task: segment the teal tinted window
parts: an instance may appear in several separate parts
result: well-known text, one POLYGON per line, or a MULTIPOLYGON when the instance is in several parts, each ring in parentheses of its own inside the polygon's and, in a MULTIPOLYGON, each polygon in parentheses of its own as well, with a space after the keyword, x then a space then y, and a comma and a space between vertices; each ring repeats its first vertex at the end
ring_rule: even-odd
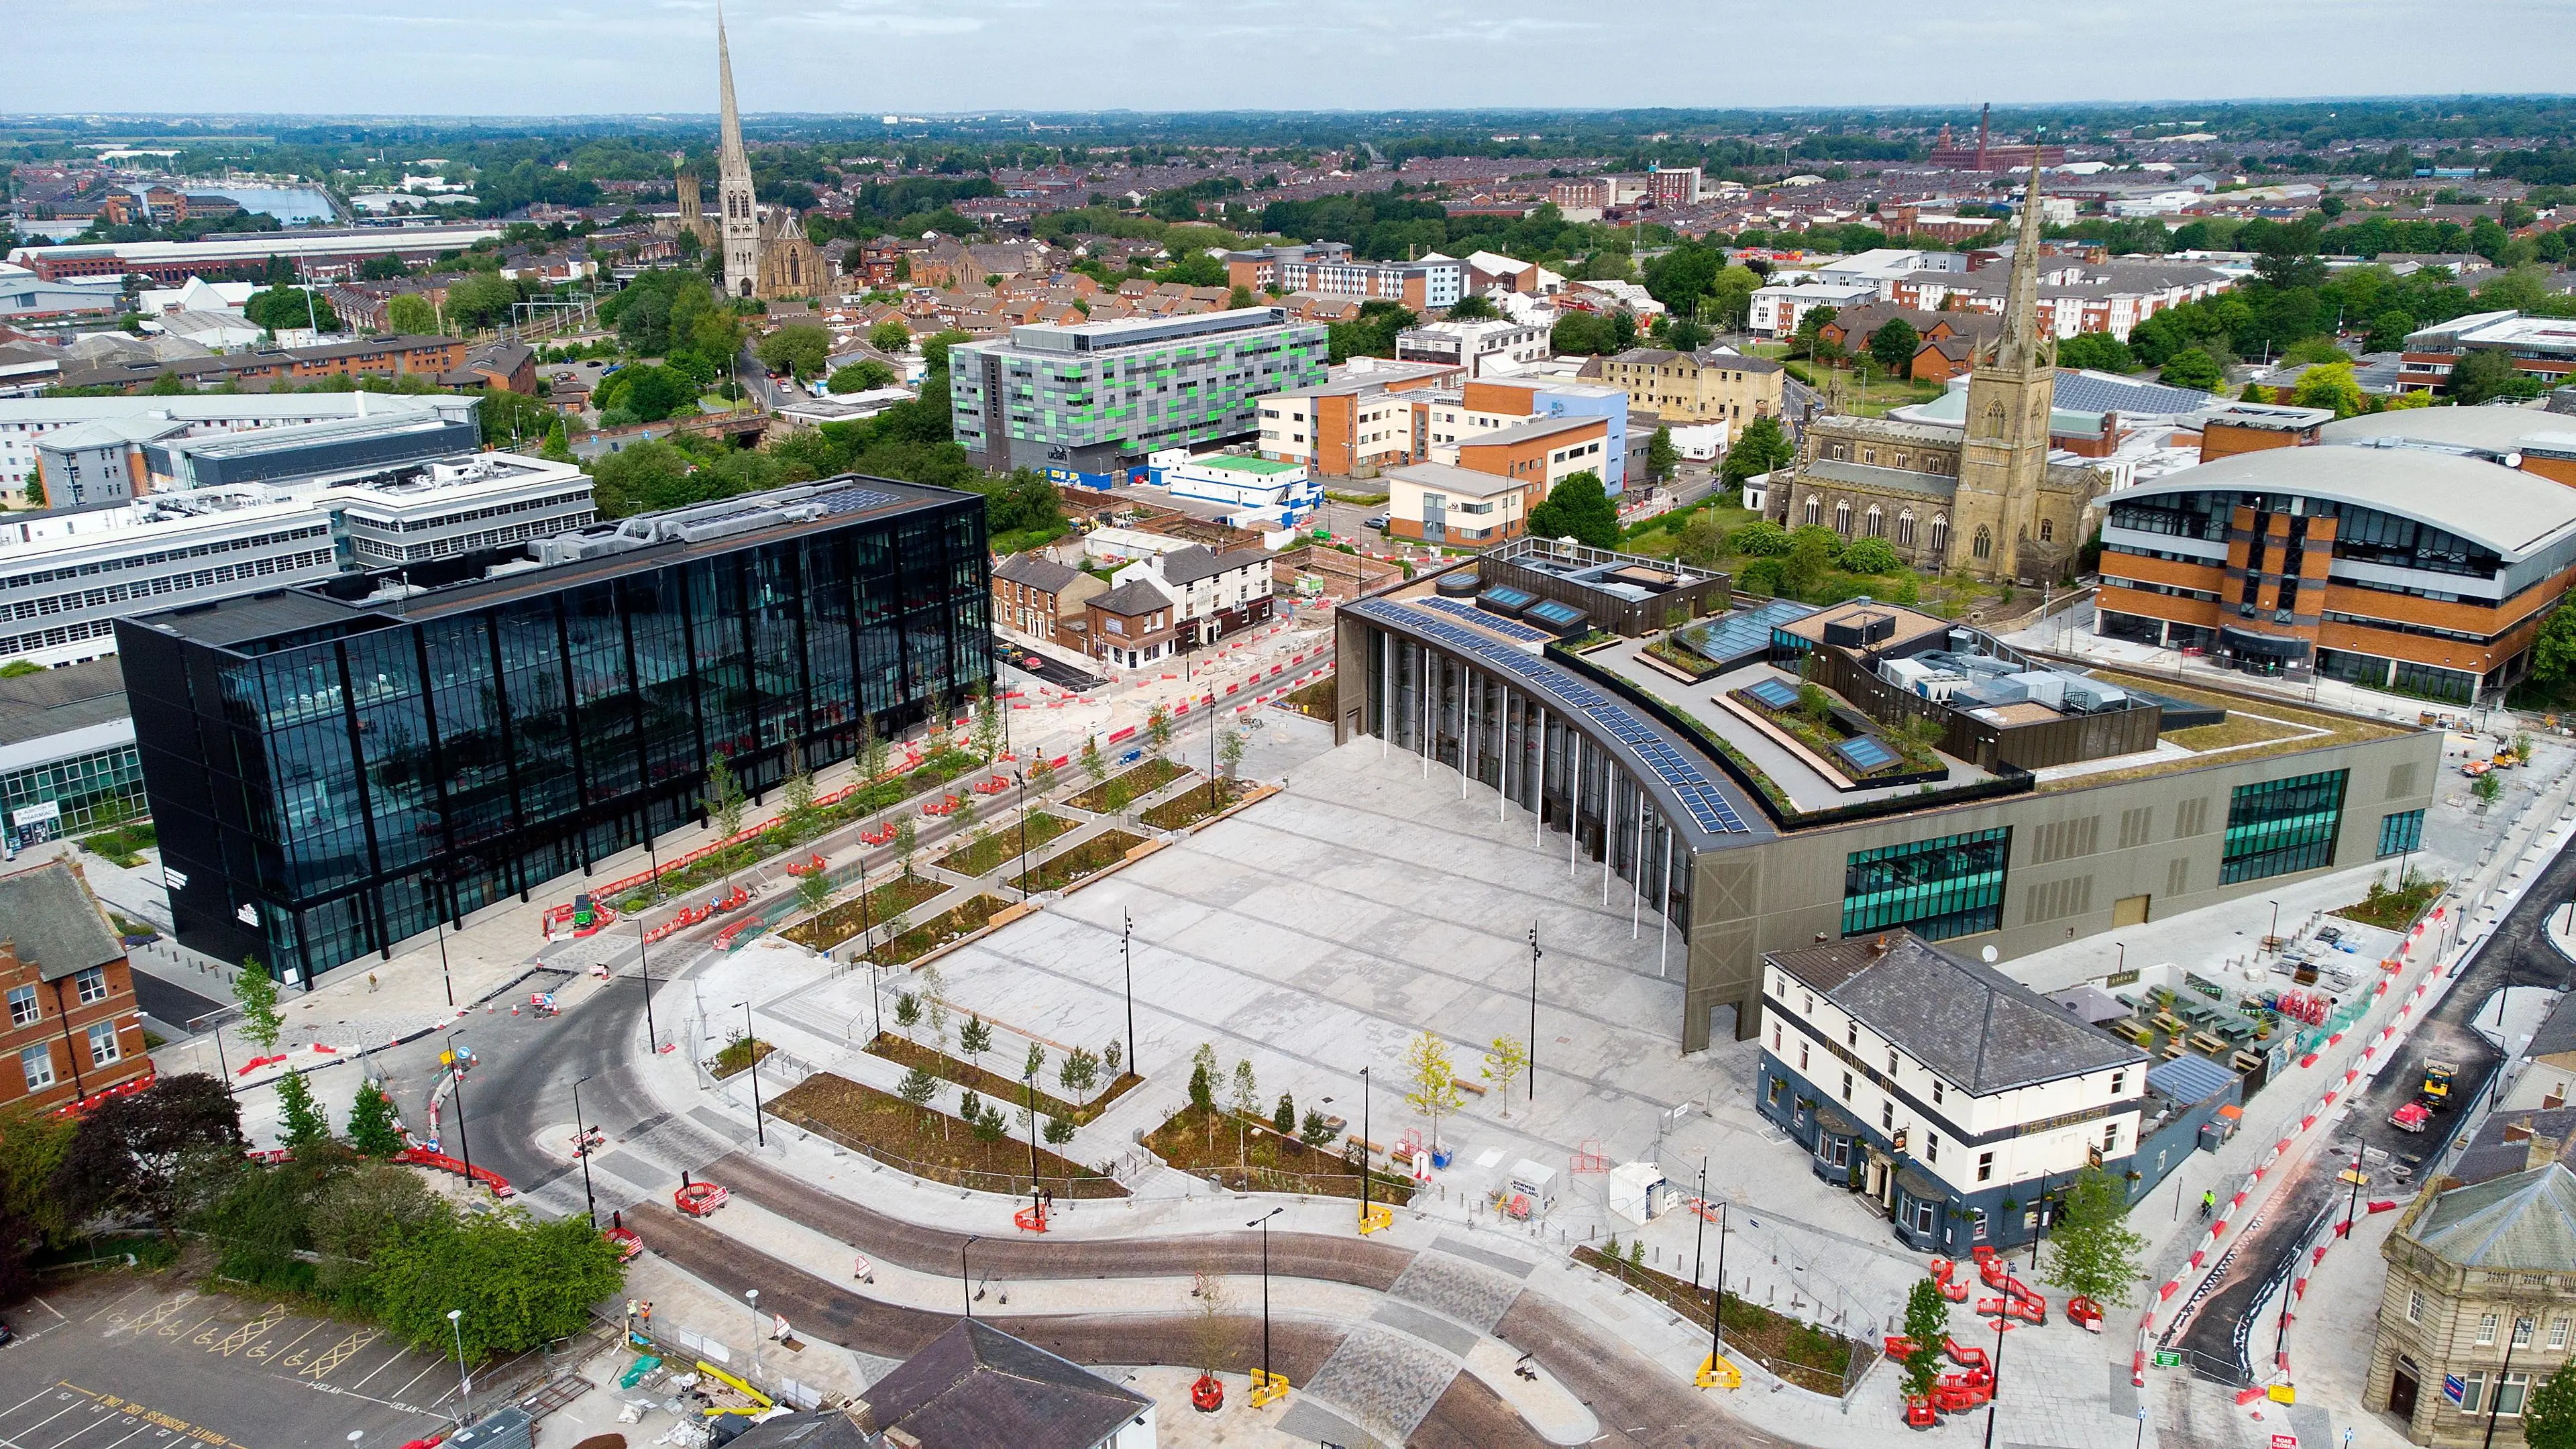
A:
POLYGON ((2001 828, 1855 852, 1848 857, 1842 931, 1847 936, 1903 926, 1934 940, 2000 928, 2010 828, 2001 828))
POLYGON ((2338 770, 2237 787, 2231 795, 2221 870, 2221 884, 2231 884, 2331 865, 2348 771, 2338 770))
POLYGON ((2425 810, 2390 813, 2382 817, 2377 850, 2377 856, 2384 857, 2420 848, 2425 810))

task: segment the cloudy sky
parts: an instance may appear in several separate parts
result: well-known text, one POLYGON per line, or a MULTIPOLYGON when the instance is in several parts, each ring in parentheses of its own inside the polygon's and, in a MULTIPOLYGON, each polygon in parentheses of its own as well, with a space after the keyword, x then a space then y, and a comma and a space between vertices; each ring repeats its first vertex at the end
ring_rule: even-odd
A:
MULTIPOLYGON (((2308 0, 2300 5, 2223 0, 1808 0, 789 0, 731 0, 726 11, 745 110, 858 113, 1020 109, 1438 108, 1492 106, 1971 104, 1975 102, 2566 91, 2576 42, 2576 5, 2566 0, 2308 0)), ((712 111, 714 0, 81 0, 12 30, 0 108, 15 111, 547 114, 712 111)))

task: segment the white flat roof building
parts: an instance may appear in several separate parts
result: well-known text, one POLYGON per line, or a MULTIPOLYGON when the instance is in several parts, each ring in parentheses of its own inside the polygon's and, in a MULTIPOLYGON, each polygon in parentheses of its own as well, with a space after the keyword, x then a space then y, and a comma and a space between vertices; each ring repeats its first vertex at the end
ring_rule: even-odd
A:
POLYGON ((124 503, 19 515, 0 520, 0 664, 23 660, 51 667, 114 654, 113 621, 119 616, 216 599, 245 590, 318 580, 339 571, 329 514, 313 503, 280 500, 260 489, 243 489, 148 497, 124 503))
MULTIPOLYGON (((0 495, 23 495, 27 483, 39 476, 38 438, 60 429, 101 422, 136 438, 173 436, 164 425, 176 425, 176 436, 198 437, 367 416, 412 414, 473 422, 477 400, 472 397, 354 392, 100 397, 0 397, 0 495)), ((47 500, 57 506, 70 506, 76 501, 67 497, 47 500)))
POLYGON ((517 454, 493 451, 321 489, 313 498, 332 513, 347 541, 350 559, 361 569, 374 569, 498 548, 583 527, 598 521, 591 479, 575 466, 517 454))

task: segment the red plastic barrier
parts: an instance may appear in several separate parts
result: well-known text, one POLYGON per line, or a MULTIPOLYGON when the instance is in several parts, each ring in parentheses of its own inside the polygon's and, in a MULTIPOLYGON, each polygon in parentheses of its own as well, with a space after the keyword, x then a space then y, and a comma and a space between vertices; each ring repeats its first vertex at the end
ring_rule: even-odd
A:
POLYGON ((486 1168, 468 1168, 460 1159, 419 1147, 406 1147, 397 1156, 397 1161, 455 1173, 490 1189, 496 1197, 512 1196, 514 1191, 506 1179, 486 1168))

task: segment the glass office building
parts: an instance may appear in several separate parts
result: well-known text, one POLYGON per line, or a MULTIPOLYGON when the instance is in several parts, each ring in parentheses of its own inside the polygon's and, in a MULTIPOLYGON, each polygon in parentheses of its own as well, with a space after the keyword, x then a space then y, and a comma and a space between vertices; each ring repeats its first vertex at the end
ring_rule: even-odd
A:
POLYGON ((709 763, 721 754, 749 792, 769 790, 795 770, 851 758, 867 721, 890 736, 990 680, 986 530, 979 496, 847 477, 608 524, 490 554, 251 595, 119 622, 135 729, 182 942, 225 960, 255 955, 285 979, 306 979, 540 886, 700 817, 709 763))
POLYGON ((2010 827, 1996 828, 1855 852, 1847 858, 1842 933, 1847 936, 1904 926, 1932 940, 1998 929, 2001 923, 2010 827))

